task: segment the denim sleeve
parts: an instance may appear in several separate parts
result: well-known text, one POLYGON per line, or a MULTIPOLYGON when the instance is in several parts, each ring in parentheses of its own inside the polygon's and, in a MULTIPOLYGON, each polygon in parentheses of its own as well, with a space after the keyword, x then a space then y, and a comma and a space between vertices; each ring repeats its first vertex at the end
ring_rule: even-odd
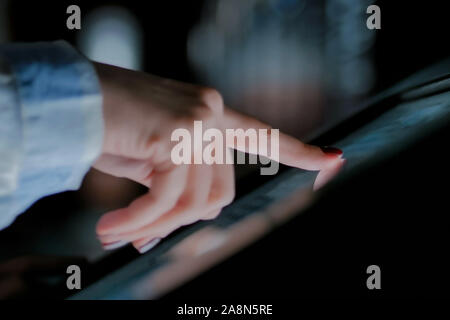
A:
POLYGON ((59 192, 78 189, 84 176, 100 153, 103 140, 103 129, 102 100, 99 83, 94 68, 90 62, 64 41, 23 44, 12 44, 0 45, 0 229, 9 226, 17 216, 40 198, 59 192))

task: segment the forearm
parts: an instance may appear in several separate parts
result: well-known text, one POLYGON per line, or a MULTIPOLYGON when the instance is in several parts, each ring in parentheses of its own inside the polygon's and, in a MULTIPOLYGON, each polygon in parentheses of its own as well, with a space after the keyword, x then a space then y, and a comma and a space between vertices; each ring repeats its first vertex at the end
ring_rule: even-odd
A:
POLYGON ((51 194, 78 188, 85 174, 101 151, 103 132, 103 125, 100 89, 95 71, 90 62, 79 54, 65 42, 48 43, 18 44, 0 46, 0 56, 8 67, 8 85, 2 84, 0 108, 11 111, 9 116, 2 115, 0 119, 2 128, 8 128, 8 133, 3 129, 1 134, 8 137, 8 144, 1 145, 2 161, 0 187, 6 190, 0 196, 0 229, 11 223, 17 215, 41 197, 51 194))

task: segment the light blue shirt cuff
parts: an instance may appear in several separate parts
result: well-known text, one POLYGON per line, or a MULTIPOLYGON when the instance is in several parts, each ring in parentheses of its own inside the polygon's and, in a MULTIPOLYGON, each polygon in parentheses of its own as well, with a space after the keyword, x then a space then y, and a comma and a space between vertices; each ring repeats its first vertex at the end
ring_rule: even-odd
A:
POLYGON ((13 153, 9 160, 4 161, 0 160, 0 170, 11 168, 11 175, 0 175, 0 183, 5 180, 5 187, 0 187, 0 229, 9 225, 16 217, 38 199, 47 195, 69 190, 79 189, 84 176, 101 152, 104 128, 102 110, 102 98, 96 73, 91 63, 64 41, 50 43, 44 42, 40 43, 0 45, 0 58, 9 65, 11 74, 4 72, 4 84, 0 91, 0 109, 9 110, 9 115, 0 115, 0 124, 5 127, 10 139, 3 143, 14 147, 5 152, 4 147, 0 142, 1 154, 13 153))

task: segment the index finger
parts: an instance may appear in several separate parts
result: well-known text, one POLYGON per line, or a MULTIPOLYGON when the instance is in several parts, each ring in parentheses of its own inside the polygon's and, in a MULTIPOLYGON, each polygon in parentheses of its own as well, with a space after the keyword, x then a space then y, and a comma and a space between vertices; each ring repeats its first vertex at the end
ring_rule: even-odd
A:
MULTIPOLYGON (((261 153, 261 150, 248 148, 245 130, 253 129, 257 130, 262 129, 266 129, 268 138, 272 134, 273 130, 271 126, 253 118, 230 109, 226 108, 224 111, 224 117, 223 128, 228 129, 243 129, 235 132, 237 139, 231 143, 227 140, 227 146, 243 152, 248 152, 260 155, 266 156, 271 159, 289 166, 310 170, 320 170, 341 158, 341 154, 337 153, 326 153, 319 147, 306 144, 295 138, 281 132, 278 135, 279 159, 277 159, 270 153, 261 153)), ((268 144, 267 149, 271 150, 270 144, 272 139, 268 139, 268 144)))

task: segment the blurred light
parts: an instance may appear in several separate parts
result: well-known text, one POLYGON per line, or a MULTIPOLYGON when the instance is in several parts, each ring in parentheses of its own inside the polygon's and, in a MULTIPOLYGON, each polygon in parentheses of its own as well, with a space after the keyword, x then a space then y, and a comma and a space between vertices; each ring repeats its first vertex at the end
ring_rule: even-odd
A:
POLYGON ((89 58, 96 61, 131 69, 138 70, 142 68, 142 30, 137 20, 133 14, 123 8, 115 6, 108 6, 99 8, 88 14, 82 25, 81 31, 78 40, 79 49, 89 58))
POLYGON ((327 75, 328 79, 329 91, 342 98, 349 98, 366 94, 372 89, 375 83, 376 76, 370 49, 374 46, 376 32, 369 30, 365 27, 366 13, 367 6, 371 4, 371 0, 362 0, 356 2, 352 0, 330 0, 325 3, 325 13, 327 29, 325 40, 325 53, 328 73, 327 75))
POLYGON ((321 95, 322 77, 322 61, 321 42, 323 30, 322 21, 323 13, 319 2, 300 0, 211 0, 205 2, 201 18, 195 27, 189 33, 187 45, 187 53, 189 61, 201 82, 217 88, 222 94, 228 105, 245 112, 299 137, 320 121, 322 101, 321 95))

